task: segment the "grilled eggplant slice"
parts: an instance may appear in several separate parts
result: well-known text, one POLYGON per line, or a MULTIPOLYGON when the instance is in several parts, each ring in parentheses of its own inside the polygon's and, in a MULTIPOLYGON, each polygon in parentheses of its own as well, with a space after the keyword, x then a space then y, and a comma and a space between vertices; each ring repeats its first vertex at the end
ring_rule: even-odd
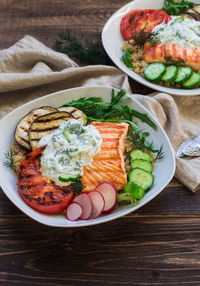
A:
POLYGON ((200 5, 197 5, 183 13, 182 16, 186 18, 192 19, 198 21, 200 21, 200 5))
POLYGON ((49 106, 42 106, 44 107, 37 108, 33 110, 24 116, 17 125, 15 132, 15 139, 19 145, 29 150, 31 150, 31 146, 29 140, 29 129, 33 121, 40 116, 57 111, 57 109, 53 107, 49 106))
POLYGON ((31 125, 30 129, 29 130, 29 138, 32 149, 34 149, 38 147, 38 143, 41 138, 53 132, 64 122, 70 119, 75 118, 70 113, 62 111, 63 112, 55 112, 44 115, 37 118, 34 121, 31 125))
POLYGON ((82 125, 86 125, 87 123, 87 121, 86 116, 84 112, 74 107, 69 106, 67 107, 58 107, 57 109, 60 111, 65 111, 69 113, 74 116, 74 118, 80 121, 82 125))

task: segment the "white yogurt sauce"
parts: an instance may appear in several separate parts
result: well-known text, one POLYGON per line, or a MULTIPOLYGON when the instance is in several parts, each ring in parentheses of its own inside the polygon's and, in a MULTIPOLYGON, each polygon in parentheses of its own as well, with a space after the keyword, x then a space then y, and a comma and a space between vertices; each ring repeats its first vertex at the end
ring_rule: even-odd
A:
POLYGON ((48 146, 45 149, 41 158, 41 173, 45 176, 54 181, 56 185, 61 186, 67 186, 72 182, 62 182, 59 180, 59 176, 64 173, 72 175, 82 175, 83 173, 82 167, 85 165, 91 164, 93 158, 101 149, 102 140, 100 135, 97 129, 93 125, 83 126, 81 124, 78 120, 74 119, 70 119, 62 124, 56 131, 42 138, 39 143, 39 146, 46 145, 48 146), (66 135, 64 136, 63 132, 66 132, 66 135))
POLYGON ((177 44, 181 46, 183 48, 189 48, 193 49, 199 47, 200 47, 200 22, 196 21, 192 19, 185 18, 178 16, 173 16, 171 21, 166 24, 164 22, 156 26, 155 27, 152 32, 153 32, 154 36, 153 37, 156 41, 161 43, 162 44, 170 43, 173 44, 177 44))

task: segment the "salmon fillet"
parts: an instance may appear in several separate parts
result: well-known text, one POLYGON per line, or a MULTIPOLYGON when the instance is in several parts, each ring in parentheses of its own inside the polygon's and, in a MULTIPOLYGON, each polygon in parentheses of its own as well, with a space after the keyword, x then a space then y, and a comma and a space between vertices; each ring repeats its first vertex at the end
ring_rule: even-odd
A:
POLYGON ((123 188, 127 182, 127 178, 125 168, 123 152, 124 152, 124 144, 128 129, 128 123, 112 123, 92 122, 91 124, 98 130, 102 139, 102 143, 100 152, 95 156, 94 156, 92 164, 83 167, 83 175, 81 180, 82 184, 86 186, 83 190, 83 192, 88 192, 93 191, 98 184, 104 182, 110 182, 114 184, 118 190, 123 188))
POLYGON ((180 46, 176 44, 171 44, 169 43, 162 45, 159 43, 155 45, 152 45, 146 42, 144 45, 145 53, 145 59, 147 63, 151 63, 156 62, 166 63, 166 57, 170 57, 171 59, 175 61, 182 60, 184 61, 185 65, 190 67, 195 71, 199 71, 200 69, 200 48, 191 49, 189 48, 184 49, 180 46))

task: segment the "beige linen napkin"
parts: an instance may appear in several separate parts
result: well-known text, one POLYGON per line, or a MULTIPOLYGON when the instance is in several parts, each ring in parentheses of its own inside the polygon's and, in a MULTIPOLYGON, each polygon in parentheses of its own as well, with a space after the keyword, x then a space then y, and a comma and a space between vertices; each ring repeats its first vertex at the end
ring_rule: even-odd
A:
MULTIPOLYGON (((26 36, 10 48, 0 51, 0 117, 2 117, 10 111, 26 102, 44 95, 60 90, 81 86, 95 85, 110 86, 117 88, 125 88, 127 92, 132 93, 129 85, 127 76, 118 69, 113 67, 103 66, 92 66, 80 67, 67 56, 52 50, 30 36, 26 36)), ((155 93, 148 96, 133 94, 132 96, 148 108, 159 121, 169 136, 175 152, 180 144, 185 140, 196 136, 200 134, 200 96, 182 97, 173 97, 163 93, 155 93)), ((191 190, 194 192, 200 189, 200 158, 186 159, 176 158, 177 167, 175 176, 179 180, 191 190)))

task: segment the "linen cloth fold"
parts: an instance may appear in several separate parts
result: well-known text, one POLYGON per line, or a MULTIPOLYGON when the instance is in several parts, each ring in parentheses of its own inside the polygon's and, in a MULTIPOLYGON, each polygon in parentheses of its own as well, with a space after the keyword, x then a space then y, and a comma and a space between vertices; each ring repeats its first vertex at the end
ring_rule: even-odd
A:
MULTIPOLYGON (((181 143, 185 140, 195 137, 200 134, 200 96, 190 96, 186 97, 178 96, 173 97, 167 94, 155 92, 149 95, 132 94, 129 84, 127 76, 118 69, 114 67, 99 65, 80 67, 66 55, 53 51, 31 36, 27 35, 9 48, 0 51, 0 119, 13 109, 31 100, 53 92, 74 87, 94 85, 111 86, 119 89, 123 88, 150 111, 162 125, 168 135, 174 149, 174 155, 181 143)), ((176 155, 176 170, 175 177, 193 192, 200 190, 200 157, 179 159, 176 155)))

